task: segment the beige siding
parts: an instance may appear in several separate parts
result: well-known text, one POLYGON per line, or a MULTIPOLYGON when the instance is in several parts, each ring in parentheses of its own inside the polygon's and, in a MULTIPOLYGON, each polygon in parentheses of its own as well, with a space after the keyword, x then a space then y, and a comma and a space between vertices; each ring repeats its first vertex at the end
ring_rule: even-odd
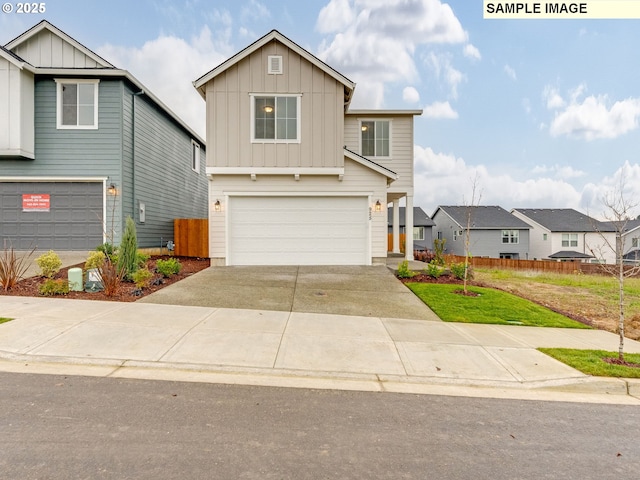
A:
MULTIPOLYGON (((225 206, 227 196, 240 193, 263 194, 274 194, 329 195, 333 194, 370 196, 371 207, 379 200, 384 204, 386 197, 386 178, 370 169, 346 158, 345 163, 345 174, 341 182, 336 175, 325 176, 301 175, 298 181, 294 180, 293 175, 258 175, 254 182, 248 175, 214 175, 209 183, 209 221, 210 257, 214 259, 224 259, 226 255, 226 245, 225 206), (221 200, 222 210, 216 213, 214 206, 216 200, 221 200)), ((386 208, 381 212, 371 212, 371 257, 387 257, 387 225, 386 208)))
POLYGON ((344 124, 343 107, 343 85, 321 70, 277 41, 273 41, 224 71, 206 84, 207 114, 207 136, 209 147, 207 151, 207 166, 214 167, 342 167, 344 160, 342 152, 344 124), (251 115, 250 94, 301 94, 300 143, 286 144, 262 143, 251 143, 251 115), (284 74, 279 75, 267 75, 267 60, 269 55, 283 55, 284 74))
POLYGON ((389 169, 398 174, 398 179, 392 182, 388 190, 389 193, 400 192, 413 193, 413 177, 414 173, 413 166, 414 155, 413 134, 413 128, 414 120, 413 115, 402 115, 390 116, 383 113, 376 115, 368 114, 364 115, 346 114, 345 119, 345 144, 348 149, 356 153, 361 154, 360 129, 360 121, 365 120, 389 120, 391 144, 390 149, 390 158, 382 158, 370 157, 371 160, 389 169))
POLYGON ((37 67, 50 68, 97 68, 101 66, 94 60, 90 58, 72 45, 47 30, 44 30, 35 36, 14 49, 14 53, 27 61, 31 64, 37 67))
POLYGON ((0 111, 0 156, 22 156, 34 159, 34 82, 32 74, 20 69, 0 56, 0 105, 4 106, 0 111))

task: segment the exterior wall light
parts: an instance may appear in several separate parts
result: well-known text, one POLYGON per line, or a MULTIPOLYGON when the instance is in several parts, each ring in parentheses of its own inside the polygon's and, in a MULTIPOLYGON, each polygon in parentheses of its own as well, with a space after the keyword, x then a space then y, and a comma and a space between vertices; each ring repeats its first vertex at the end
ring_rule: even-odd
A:
POLYGON ((382 210, 382 206, 379 199, 378 201, 377 199, 375 206, 375 212, 381 212, 382 210))
POLYGON ((215 204, 214 205, 214 210, 217 212, 221 211, 221 204, 219 200, 216 200, 215 204))
POLYGON ((110 195, 116 195, 117 193, 117 188, 115 183, 111 183, 108 187, 107 189, 107 193, 110 195))

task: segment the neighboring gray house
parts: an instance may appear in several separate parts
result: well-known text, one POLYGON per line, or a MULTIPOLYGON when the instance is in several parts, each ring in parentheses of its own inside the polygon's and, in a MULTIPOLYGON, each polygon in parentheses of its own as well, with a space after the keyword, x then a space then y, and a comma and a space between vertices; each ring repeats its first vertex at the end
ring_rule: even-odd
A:
POLYGON ((468 220, 470 214, 470 231, 469 252, 476 257, 483 257, 517 259, 529 259, 529 235, 530 225, 515 217, 499 206, 439 206, 433 214, 432 218, 436 225, 433 229, 435 238, 446 239, 445 253, 456 255, 465 255, 465 245, 468 220))
MULTIPOLYGON (((432 228, 435 224, 433 220, 425 213, 421 207, 413 207, 413 249, 422 251, 433 249, 433 243, 432 228)), ((399 234, 406 234, 405 223, 405 207, 399 207, 398 216, 399 214, 399 234)), ((393 207, 388 207, 388 234, 393 234, 393 207)), ((400 249, 392 253, 400 253, 400 249)))
POLYGON ((205 171, 205 142, 127 71, 119 69, 44 20, 0 48, 0 195, 0 246, 10 243, 18 250, 37 246, 38 250, 89 250, 106 241, 119 244, 125 217, 130 216, 136 221, 138 242, 141 247, 157 247, 173 239, 173 218, 207 218, 207 181, 205 171))
POLYGON ((511 210, 511 213, 531 226, 530 245, 530 259, 549 259, 561 261, 588 261, 597 262, 603 260, 607 263, 615 263, 615 253, 606 243, 615 247, 615 228, 606 222, 602 222, 570 208, 560 209, 539 209, 517 208, 511 210))

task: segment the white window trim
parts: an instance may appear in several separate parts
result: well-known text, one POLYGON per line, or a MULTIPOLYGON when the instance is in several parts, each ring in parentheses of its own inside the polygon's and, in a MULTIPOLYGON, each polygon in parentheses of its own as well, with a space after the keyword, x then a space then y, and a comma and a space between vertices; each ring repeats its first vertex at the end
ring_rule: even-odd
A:
POLYGON ((578 246, 579 239, 578 238, 578 234, 576 233, 565 233, 561 234, 561 246, 564 248, 577 248, 578 246), (563 245, 565 241, 563 237, 566 235, 567 237, 567 245, 563 245), (575 245, 571 245, 573 241, 575 241, 575 245))
POLYGON ((98 109, 99 103, 98 98, 99 92, 98 85, 100 81, 99 79, 85 79, 63 78, 57 78, 53 80, 56 82, 56 107, 57 129, 80 130, 94 130, 98 129, 98 109), (63 113, 62 104, 62 84, 74 84, 94 84, 94 118, 93 125, 63 125, 62 117, 63 113))
POLYGON ((194 172, 200 173, 200 166, 201 148, 200 144, 194 140, 191 140, 191 167, 194 172), (193 157, 195 152, 195 160, 193 157), (195 151, 194 149, 195 146, 195 151))
POLYGON ((250 111, 251 121, 250 129, 251 143, 262 144, 297 144, 301 143, 301 114, 302 94, 291 94, 269 93, 250 93, 250 111), (255 97, 295 97, 298 99, 296 103, 297 111, 296 116, 297 114, 297 139, 255 139, 255 97))
POLYGON ((414 226, 414 236, 413 240, 415 241, 417 240, 418 241, 425 240, 425 227, 421 226, 414 226), (415 231, 416 229, 420 229, 418 231, 419 233, 418 238, 416 238, 415 231))
POLYGON ((503 245, 507 245, 508 244, 512 245, 515 244, 519 244, 519 230, 509 229, 505 230, 502 230, 502 237, 501 235, 502 240, 501 240, 503 245), (507 240, 506 242, 504 241, 507 240))
POLYGON ((362 122, 380 122, 384 121, 389 123, 389 156, 368 156, 362 155, 366 158, 374 159, 379 160, 388 160, 392 159, 393 155, 393 120, 390 118, 359 118, 358 129, 359 152, 362 154, 363 150, 362 143, 362 122))

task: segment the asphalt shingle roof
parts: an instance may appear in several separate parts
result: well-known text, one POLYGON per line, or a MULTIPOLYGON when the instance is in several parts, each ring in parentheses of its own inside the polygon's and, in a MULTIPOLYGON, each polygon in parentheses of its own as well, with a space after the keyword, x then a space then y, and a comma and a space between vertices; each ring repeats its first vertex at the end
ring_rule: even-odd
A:
MULTIPOLYGON (((441 210, 452 218, 462 227, 466 228, 467 222, 467 215, 471 211, 471 229, 531 229, 530 225, 510 213, 499 206, 439 206, 436 211, 441 210)), ((435 218, 435 211, 433 216, 435 218)))
MULTIPOLYGON (((413 216, 414 214, 413 223, 414 226, 434 226, 435 222, 423 211, 421 207, 413 207, 413 216)), ((405 207, 399 207, 399 226, 404 228, 405 224, 405 207)), ((388 207, 388 225, 391 226, 393 225, 393 208, 388 207)))
POLYGON ((519 212, 539 224, 553 232, 591 232, 595 231, 608 232, 612 232, 616 229, 605 222, 601 222, 589 216, 570 208, 564 209, 538 209, 516 208, 514 210, 519 212))

